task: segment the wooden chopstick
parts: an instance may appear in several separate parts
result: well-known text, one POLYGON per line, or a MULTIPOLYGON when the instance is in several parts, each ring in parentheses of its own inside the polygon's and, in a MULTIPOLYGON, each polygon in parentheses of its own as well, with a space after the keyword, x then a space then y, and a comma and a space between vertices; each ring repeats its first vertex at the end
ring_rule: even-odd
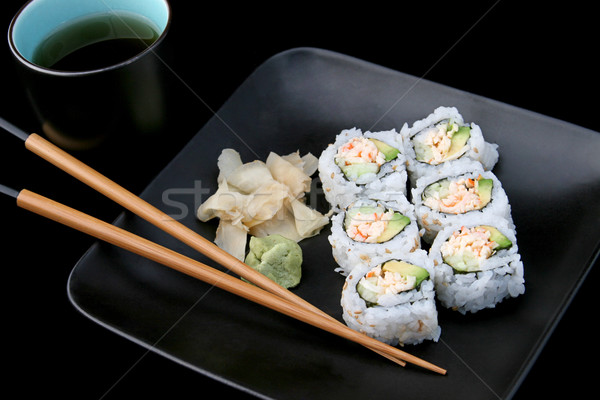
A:
POLYGON ((334 334, 396 358, 402 359, 441 374, 445 374, 446 370, 404 352, 395 347, 391 346, 353 330, 342 324, 332 320, 264 290, 164 247, 113 225, 100 220, 25 189, 17 193, 17 206, 50 219, 149 259, 244 298, 334 334))
MULTIPOLYGON (((123 206, 137 215, 141 217, 221 264, 227 266, 235 272, 262 288, 302 306, 313 312, 318 313, 340 324, 337 320, 287 290, 246 265, 180 223, 105 177, 36 134, 29 134, 4 119, 0 116, 0 126, 8 132, 25 142, 26 148, 123 206)), ((406 362, 375 350, 374 351, 400 365, 405 366, 406 362)))
MULTIPOLYGON (((109 179, 87 165, 46 140, 37 134, 31 134, 25 141, 26 148, 114 201, 130 211, 144 219, 203 254, 263 289, 328 318, 337 323, 341 323, 311 304, 245 264, 200 235, 142 199, 109 179)), ((398 360, 390 359, 402 365, 406 365, 403 359, 398 360)))
MULTIPOLYGON (((119 204, 144 219, 222 265, 267 291, 283 298, 346 328, 346 326, 323 311, 264 276, 184 225, 88 166, 38 135, 34 133, 28 135, 4 120, 0 119, 4 128, 19 138, 25 141, 26 148, 119 204)), ((378 350, 369 347, 374 351, 401 365, 405 365, 405 361, 428 368, 430 364, 411 355, 403 352, 403 357, 396 358, 378 350)), ((445 374, 445 370, 435 366, 436 372, 445 374)))

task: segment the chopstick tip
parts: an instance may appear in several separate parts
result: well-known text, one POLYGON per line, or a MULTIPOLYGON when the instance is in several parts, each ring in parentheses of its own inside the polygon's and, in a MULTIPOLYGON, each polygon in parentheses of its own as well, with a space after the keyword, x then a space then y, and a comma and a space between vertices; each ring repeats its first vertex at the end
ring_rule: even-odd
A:
POLYGON ((0 117, 0 125, 3 129, 12 134, 16 137, 24 141, 26 141, 29 136, 29 134, 14 125, 6 120, 4 118, 0 117))
POLYGON ((4 185, 0 184, 0 193, 7 195, 16 199, 18 197, 19 193, 17 190, 11 188, 4 185))

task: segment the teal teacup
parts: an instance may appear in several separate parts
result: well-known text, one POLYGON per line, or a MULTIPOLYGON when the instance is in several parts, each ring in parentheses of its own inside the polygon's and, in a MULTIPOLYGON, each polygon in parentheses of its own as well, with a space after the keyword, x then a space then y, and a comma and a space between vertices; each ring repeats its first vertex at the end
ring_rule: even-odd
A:
POLYGON ((111 135, 152 134, 160 131, 165 122, 166 103, 159 48, 170 26, 171 11, 167 0, 30 0, 17 12, 9 27, 8 41, 29 98, 41 123, 41 129, 49 138, 62 147, 76 150, 94 147, 111 135))

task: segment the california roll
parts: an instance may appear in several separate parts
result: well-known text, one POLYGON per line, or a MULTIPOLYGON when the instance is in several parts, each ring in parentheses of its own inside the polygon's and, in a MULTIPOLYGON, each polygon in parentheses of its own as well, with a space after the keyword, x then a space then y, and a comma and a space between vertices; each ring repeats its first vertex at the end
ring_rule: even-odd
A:
POLYGON ((391 199, 398 194, 406 195, 407 173, 405 167, 402 138, 395 130, 376 132, 362 132, 359 128, 345 129, 337 136, 335 142, 327 147, 320 156, 318 165, 319 175, 326 200, 334 207, 343 209, 359 197, 369 197, 384 200, 391 199))
POLYGON ((412 200, 419 225, 424 229, 423 238, 425 242, 432 243, 439 231, 450 224, 459 223, 465 215, 494 215, 512 221, 510 204, 507 196, 499 179, 490 171, 485 171, 478 162, 472 162, 451 163, 444 165, 440 170, 439 174, 421 177, 411 191, 412 200))
POLYGON ((405 253, 420 248, 420 240, 419 229, 414 212, 414 208, 403 195, 395 201, 378 201, 370 199, 361 199, 354 202, 345 209, 332 217, 331 233, 328 239, 332 247, 332 254, 338 266, 335 270, 345 276, 352 270, 358 266, 366 266, 371 263, 371 259, 379 257, 405 253))
POLYGON ((415 122, 410 128, 406 123, 401 129, 407 162, 408 173, 412 183, 422 176, 436 174, 439 166, 454 160, 465 159, 473 160, 481 163, 485 170, 491 170, 497 162, 499 156, 496 145, 485 141, 480 127, 474 123, 466 123, 461 115, 455 107, 438 107, 428 117, 415 122))
POLYGON ((417 344, 427 340, 438 341, 441 331, 438 321, 433 280, 433 266, 425 251, 419 249, 396 257, 373 259, 369 266, 356 268, 347 276, 342 292, 341 301, 344 322, 351 328, 383 342, 393 345, 417 344))
POLYGON ((515 230, 512 223, 497 217, 472 217, 464 220, 462 224, 455 224, 447 227, 438 234, 429 251, 430 257, 435 269, 434 280, 438 300, 443 306, 463 313, 476 312, 485 308, 493 308, 505 299, 518 296, 524 293, 524 269, 518 249, 515 230))

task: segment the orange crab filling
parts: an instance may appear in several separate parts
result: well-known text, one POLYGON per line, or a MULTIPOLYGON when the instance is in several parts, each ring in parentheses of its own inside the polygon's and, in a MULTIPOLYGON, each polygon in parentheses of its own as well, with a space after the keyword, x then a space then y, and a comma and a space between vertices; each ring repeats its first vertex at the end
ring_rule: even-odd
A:
POLYGON ((389 222, 394 217, 394 212, 390 210, 390 211, 378 213, 376 212, 367 214, 359 212, 355 215, 352 218, 347 225, 346 232, 349 237, 358 242, 375 243, 377 239, 383 232, 386 228, 389 222))
POLYGON ((440 248, 441 253, 444 258, 455 256, 460 256, 475 257, 476 259, 483 260, 489 258, 493 253, 498 244, 490 239, 490 232, 482 227, 467 228, 463 226, 459 231, 454 232, 450 238, 440 248))
POLYGON ((374 163, 380 166, 385 162, 385 156, 370 139, 362 137, 355 137, 339 148, 337 154, 336 159, 340 159, 344 161, 345 165, 349 165, 369 163, 374 163))
POLYGON ((482 208, 483 202, 480 196, 478 188, 479 179, 468 178, 450 182, 448 189, 447 195, 442 198, 438 195, 429 197, 425 199, 424 204, 434 210, 451 214, 459 214, 474 210, 478 210, 482 208))
POLYGON ((432 158, 427 162, 432 163, 439 163, 445 160, 452 144, 452 137, 454 133, 458 131, 458 125, 453 123, 450 128, 447 123, 443 123, 434 128, 429 131, 424 141, 426 145, 430 146, 432 153, 432 158))

